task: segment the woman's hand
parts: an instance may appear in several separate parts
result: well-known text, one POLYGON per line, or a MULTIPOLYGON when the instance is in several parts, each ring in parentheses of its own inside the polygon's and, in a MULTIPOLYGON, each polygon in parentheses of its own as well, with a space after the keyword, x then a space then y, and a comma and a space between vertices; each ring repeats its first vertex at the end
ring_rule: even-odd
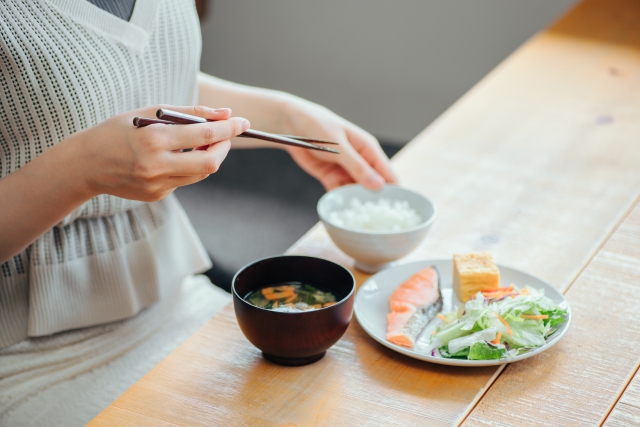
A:
POLYGON ((397 183, 397 179, 390 165, 389 160, 382 150, 376 138, 359 127, 340 117, 324 107, 306 101, 301 100, 294 102, 289 112, 292 123, 290 133, 326 140, 331 140, 341 143, 335 147, 340 151, 340 155, 288 146, 287 150, 302 169, 319 180, 324 187, 328 190, 347 184, 358 183, 370 189, 380 189, 385 183, 397 183))
MULTIPOLYGON (((251 120, 255 128, 266 132, 301 135, 340 142, 340 155, 291 147, 286 148, 297 163, 307 172, 319 180, 327 190, 346 184, 357 182, 369 188, 378 189, 386 183, 397 183, 388 159, 373 136, 321 106, 286 93, 242 85, 200 73, 198 79, 199 100, 205 105, 223 105, 231 107, 238 114, 251 120)), ((237 148, 266 147, 275 145, 245 139, 236 143, 237 148)))
POLYGON ((125 198, 147 201, 159 200, 178 187, 199 181, 218 169, 230 147, 229 139, 247 129, 250 122, 241 118, 230 118, 230 109, 215 110, 199 107, 166 107, 172 109, 218 121, 209 123, 180 126, 166 125, 153 125, 143 128, 134 128, 132 121, 134 116, 153 117, 158 107, 150 107, 121 114, 95 126, 73 134, 19 169, 0 179, 0 242, 0 264, 18 253, 74 210, 93 197, 105 193, 125 198), (197 147, 201 149, 180 153, 180 149, 197 147))
POLYGON ((87 187, 91 195, 108 194, 124 198, 145 201, 156 201, 170 193, 177 187, 195 183, 216 172, 230 149, 230 138, 243 132, 251 126, 245 118, 230 118, 232 110, 225 108, 157 106, 126 112, 74 135, 66 143, 73 145, 87 187), (218 121, 209 123, 188 125, 168 125, 158 124, 136 129, 132 123, 133 116, 154 117, 157 108, 166 108, 218 121), (194 147, 194 151, 184 152, 179 150, 194 147))

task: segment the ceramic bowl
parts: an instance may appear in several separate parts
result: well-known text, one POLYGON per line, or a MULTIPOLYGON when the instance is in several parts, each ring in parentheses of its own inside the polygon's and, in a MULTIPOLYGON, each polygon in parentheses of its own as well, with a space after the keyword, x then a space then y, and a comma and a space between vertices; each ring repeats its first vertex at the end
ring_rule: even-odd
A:
POLYGON ((319 201, 317 207, 318 215, 324 224, 329 235, 338 248, 356 260, 355 266, 358 270, 368 273, 374 273, 390 265, 395 261, 405 256, 417 247, 426 236, 436 216, 436 207, 429 198, 410 190, 394 185, 386 185, 379 191, 369 190, 359 185, 355 184, 341 187, 326 193, 319 201), (393 200, 406 200, 409 204, 422 218, 422 222, 417 226, 397 232, 380 232, 358 231, 342 227, 332 223, 328 219, 331 212, 348 208, 350 201, 357 197, 361 202, 372 201, 383 198, 393 200))
POLYGON ((304 365, 318 361, 324 356, 326 351, 339 340, 346 330, 352 317, 354 298, 356 286, 354 277, 349 270, 329 260, 305 256, 284 255, 259 260, 245 266, 235 275, 232 285, 232 295, 236 317, 242 332, 251 343, 263 352, 265 358, 277 364, 292 366, 304 365), (251 292, 275 284, 292 281, 305 283, 331 291, 337 298, 337 303, 331 306, 315 310, 295 313, 273 311, 254 306, 243 299, 251 292))

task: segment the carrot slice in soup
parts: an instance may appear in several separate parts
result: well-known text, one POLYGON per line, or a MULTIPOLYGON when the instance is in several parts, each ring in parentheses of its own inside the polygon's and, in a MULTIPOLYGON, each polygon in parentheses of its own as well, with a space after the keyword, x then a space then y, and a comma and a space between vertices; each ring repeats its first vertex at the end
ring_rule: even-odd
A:
POLYGON ((292 291, 285 291, 281 292, 275 292, 268 294, 263 294, 266 299, 270 300, 274 300, 286 298, 287 298, 292 296, 296 294, 292 291))
POLYGON ((292 303, 298 296, 295 292, 293 295, 287 298, 284 302, 287 303, 292 303))

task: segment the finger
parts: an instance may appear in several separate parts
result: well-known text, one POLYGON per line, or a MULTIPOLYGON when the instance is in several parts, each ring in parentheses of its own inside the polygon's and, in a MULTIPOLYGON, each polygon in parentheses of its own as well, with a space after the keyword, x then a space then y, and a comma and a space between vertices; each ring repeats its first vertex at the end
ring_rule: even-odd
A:
POLYGON ((211 174, 217 171, 229 152, 231 146, 230 139, 219 142, 211 146, 206 150, 198 150, 182 153, 167 153, 169 156, 169 169, 167 175, 172 176, 191 177, 211 174))
POLYGON ((351 176, 345 171, 343 167, 335 163, 329 163, 318 158, 309 151, 301 148, 290 149, 290 154, 303 170, 320 182, 327 191, 334 189, 343 185, 351 184, 355 182, 351 176))
POLYGON ((327 191, 329 191, 342 186, 355 183, 354 179, 340 166, 334 163, 333 168, 324 174, 320 180, 321 183, 327 191))
POLYGON ((369 164, 384 178, 387 183, 398 183, 398 179, 392 168, 388 158, 380 146, 377 140, 371 135, 358 129, 347 128, 347 135, 352 145, 369 164))
POLYGON ((372 190, 377 190, 383 187, 385 183, 384 179, 355 149, 355 148, 348 145, 345 145, 340 156, 339 163, 349 174, 356 182, 372 190))
POLYGON ((166 143, 165 148, 168 150, 175 150, 207 146, 218 142, 227 140, 242 133, 250 127, 249 121, 243 118, 236 117, 225 120, 208 123, 184 125, 167 125, 162 129, 157 129, 166 133, 166 143))
MULTIPOLYGON (((180 106, 162 105, 155 109, 157 110, 159 108, 167 109, 204 118, 208 120, 226 120, 231 117, 232 111, 230 108, 212 108, 204 106, 180 106)), ((155 117, 155 111, 153 111, 153 117, 155 117)))
POLYGON ((167 186, 171 188, 175 188, 179 187, 193 184, 205 179, 210 175, 208 173, 203 175, 187 176, 174 176, 167 178, 167 186))
POLYGON ((151 194, 149 194, 150 198, 146 201, 156 201, 162 199, 170 194, 178 187, 189 185, 196 183, 206 178, 210 175, 200 175, 198 176, 183 176, 167 177, 163 180, 162 185, 162 189, 155 191, 151 194))

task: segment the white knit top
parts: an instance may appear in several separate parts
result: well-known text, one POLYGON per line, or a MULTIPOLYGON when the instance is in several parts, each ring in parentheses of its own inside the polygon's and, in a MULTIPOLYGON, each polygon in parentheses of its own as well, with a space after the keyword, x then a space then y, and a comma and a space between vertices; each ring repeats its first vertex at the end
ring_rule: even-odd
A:
MULTIPOLYGON (((197 92, 196 83, 201 47, 200 28, 193 0, 137 0, 129 23, 83 0, 1 0, 0 5, 0 179, 16 170, 69 135, 128 110, 156 104, 191 105, 196 103, 197 92)), ((187 275, 207 269, 211 263, 175 196, 150 204, 102 195, 87 202, 38 239, 24 251, 0 266, 0 349, 26 338, 118 320, 131 316, 155 301, 187 275)))

